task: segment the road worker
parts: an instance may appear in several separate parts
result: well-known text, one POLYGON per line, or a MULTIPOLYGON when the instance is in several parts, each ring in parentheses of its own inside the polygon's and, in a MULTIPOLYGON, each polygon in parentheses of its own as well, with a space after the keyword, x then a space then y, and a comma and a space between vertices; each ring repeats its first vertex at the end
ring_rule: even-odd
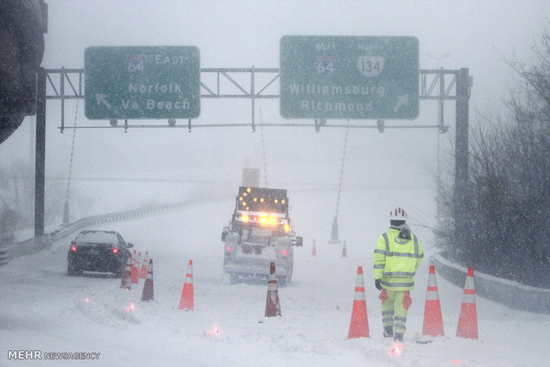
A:
POLYGON ((382 317, 384 329, 383 337, 394 337, 395 342, 402 342, 406 327, 407 313, 412 301, 409 293, 414 287, 414 277, 417 269, 421 264, 424 258, 422 246, 416 235, 412 234, 407 222, 407 213, 401 208, 390 211, 390 227, 387 232, 379 236, 373 256, 373 274, 376 288, 381 291, 379 298, 382 302, 382 317))

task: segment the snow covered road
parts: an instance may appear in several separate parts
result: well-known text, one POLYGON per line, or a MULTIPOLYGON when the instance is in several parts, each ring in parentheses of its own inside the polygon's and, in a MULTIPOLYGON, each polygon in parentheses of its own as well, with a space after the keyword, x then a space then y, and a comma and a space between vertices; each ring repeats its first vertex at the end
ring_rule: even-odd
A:
MULTIPOLYGON (((348 258, 340 258, 341 246, 331 246, 317 238, 317 257, 311 256, 311 242, 316 230, 314 225, 303 231, 305 246, 295 250, 294 282, 289 287, 278 287, 283 317, 263 320, 267 284, 223 285, 221 280, 222 258, 221 229, 226 222, 233 203, 229 201, 194 206, 182 211, 149 218, 102 226, 95 228, 117 230, 142 253, 147 249, 154 262, 155 302, 140 303, 143 282, 130 291, 119 289, 120 280, 108 277, 70 277, 66 275, 66 255, 71 237, 57 241, 50 249, 34 255, 15 259, 0 269, 0 366, 178 366, 526 366, 545 366, 550 360, 550 316, 520 312, 477 297, 479 340, 468 340, 455 337, 463 290, 438 277, 446 337, 436 338, 432 344, 421 345, 414 342, 415 334, 421 332, 428 274, 428 260, 419 270, 408 320, 404 354, 398 361, 387 356, 392 341, 383 338, 378 294, 371 280, 371 254, 377 234, 385 228, 373 228, 368 243, 348 242, 348 258), (369 325, 371 338, 347 340, 353 300, 357 266, 364 266, 369 325), (72 352, 100 353, 98 360, 9 360, 9 351, 72 352), (194 263, 195 311, 177 310, 189 259, 194 263)), ((359 238, 362 234, 350 233, 348 238, 359 238)), ((428 259, 431 250, 426 245, 428 259)))

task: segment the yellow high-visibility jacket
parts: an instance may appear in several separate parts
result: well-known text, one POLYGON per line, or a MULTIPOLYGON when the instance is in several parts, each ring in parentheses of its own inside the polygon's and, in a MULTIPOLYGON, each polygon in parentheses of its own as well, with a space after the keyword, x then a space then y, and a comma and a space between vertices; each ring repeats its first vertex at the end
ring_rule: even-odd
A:
POLYGON ((422 246, 416 235, 412 234, 410 240, 399 238, 400 230, 390 227, 388 231, 379 236, 373 257, 373 276, 375 280, 380 278, 382 287, 386 289, 399 291, 406 290, 411 290, 415 287, 413 278, 417 269, 424 260, 424 255, 422 246))

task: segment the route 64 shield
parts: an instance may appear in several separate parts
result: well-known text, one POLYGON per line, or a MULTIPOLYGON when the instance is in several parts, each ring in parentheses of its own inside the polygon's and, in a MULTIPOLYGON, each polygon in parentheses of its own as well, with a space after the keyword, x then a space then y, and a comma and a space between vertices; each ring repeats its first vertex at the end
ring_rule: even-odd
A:
POLYGON ((146 59, 145 55, 127 55, 126 60, 127 68, 129 73, 139 75, 144 73, 145 71, 146 63, 146 59))
POLYGON ((383 71, 384 67, 384 58, 380 56, 359 56, 357 60, 357 67, 362 74, 367 77, 375 77, 383 71))
POLYGON ((324 76, 332 75, 335 71, 335 64, 336 58, 332 56, 318 56, 315 63, 315 68, 317 72, 318 73, 324 76))

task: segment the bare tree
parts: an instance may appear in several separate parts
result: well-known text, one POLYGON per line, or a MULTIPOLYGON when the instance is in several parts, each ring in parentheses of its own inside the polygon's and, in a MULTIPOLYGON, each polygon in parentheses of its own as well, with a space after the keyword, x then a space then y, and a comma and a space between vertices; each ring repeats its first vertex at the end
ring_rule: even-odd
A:
POLYGON ((550 33, 547 29, 541 38, 533 47, 534 61, 531 65, 517 61, 508 63, 519 75, 519 82, 507 105, 507 117, 478 118, 478 128, 470 132, 470 183, 472 199, 467 208, 472 241, 459 248, 455 247, 454 230, 452 188, 446 188, 439 199, 448 209, 448 220, 441 225, 436 234, 449 256, 465 265, 473 265, 482 271, 531 285, 548 287, 550 280, 550 33))
MULTIPOLYGON (((0 169, 0 175, 2 175, 2 179, 0 183, 0 216, 3 213, 9 213, 9 222, 3 222, 1 232, 7 231, 11 233, 15 231, 34 227, 34 167, 30 164, 19 161, 15 161, 8 168, 0 169), (9 223, 8 227, 5 226, 9 223)), ((62 218, 65 188, 58 183, 46 182, 46 199, 45 224, 51 224, 60 223, 62 218)))

